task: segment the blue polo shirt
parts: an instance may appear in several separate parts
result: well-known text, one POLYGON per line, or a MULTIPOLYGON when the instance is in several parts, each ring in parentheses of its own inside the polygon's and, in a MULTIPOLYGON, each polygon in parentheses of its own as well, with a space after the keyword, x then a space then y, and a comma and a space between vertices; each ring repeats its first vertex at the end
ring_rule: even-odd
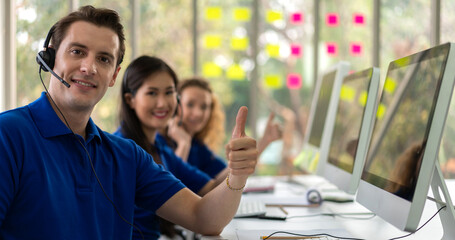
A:
MULTIPOLYGON (((226 168, 226 164, 224 160, 215 154, 203 143, 193 137, 190 150, 187 161, 188 163, 209 175, 211 178, 215 178, 220 172, 226 168)), ((156 138, 162 143, 170 147, 162 136, 158 134, 160 137, 160 139, 156 138)))
POLYGON ((154 162, 151 156, 133 142, 102 131, 89 119, 86 130, 87 136, 85 141, 80 135, 73 135, 57 116, 44 93, 39 99, 29 105, 1 113, 0 118, 0 239, 110 239, 131 239, 132 228, 119 217, 99 186, 92 170, 88 156, 76 137, 84 144, 92 160, 94 169, 108 196, 114 202, 122 216, 129 221, 133 222, 134 205, 155 211, 174 194, 186 186, 154 162))
POLYGON ((202 171, 206 173, 214 179, 220 172, 226 168, 226 164, 224 160, 217 155, 212 152, 207 146, 198 140, 193 138, 188 158, 188 163, 196 167, 202 171))
MULTIPOLYGON (((165 169, 172 173, 186 185, 191 190, 196 193, 200 191, 211 179, 208 175, 187 163, 183 162, 165 142, 165 139, 157 133, 154 146, 155 146, 157 150, 165 169)), ((134 224, 141 230, 145 237, 145 239, 158 239, 160 235, 159 220, 153 212, 142 208, 136 207, 134 215, 134 224)), ((140 234, 134 229, 133 232, 133 239, 142 239, 140 234)), ((121 127, 113 134, 121 137, 125 137, 122 133, 121 127)))

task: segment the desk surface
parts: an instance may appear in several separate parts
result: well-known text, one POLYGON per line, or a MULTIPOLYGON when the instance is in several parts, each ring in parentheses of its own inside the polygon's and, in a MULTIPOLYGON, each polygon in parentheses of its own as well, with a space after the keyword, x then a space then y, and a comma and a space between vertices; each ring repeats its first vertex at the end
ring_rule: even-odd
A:
MULTIPOLYGON (((370 212, 357 202, 347 203, 339 203, 325 202, 318 207, 306 208, 285 207, 284 210, 288 213, 286 221, 257 219, 253 218, 235 218, 227 225, 220 236, 214 237, 202 237, 206 240, 210 239, 249 240, 260 239, 260 236, 265 236, 276 231, 286 231, 307 234, 312 234, 327 233, 344 237, 352 237, 364 239, 388 239, 402 236, 408 234, 408 232, 401 231, 383 220, 377 216, 365 215, 356 217, 369 219, 358 219, 326 216, 309 216, 322 213, 365 213, 370 212)), ((419 239, 441 239, 443 231, 439 216, 436 216, 425 226, 420 230, 412 235, 403 239, 421 240, 419 239)), ((280 178, 272 178, 276 181, 274 195, 277 199, 287 196, 295 196, 306 192, 306 188, 295 184, 287 183, 280 178)), ((419 226, 426 222, 430 217, 436 213, 437 208, 434 202, 427 200, 425 207, 419 226)), ((270 194, 258 193, 250 194, 243 195, 242 199, 253 199, 270 198, 270 194)), ((276 207, 267 207, 267 215, 276 216, 282 216, 286 215, 283 211, 276 207)), ((262 177, 251 177, 251 181, 268 182, 274 182, 269 179, 265 179, 262 177)), ((313 176, 309 181, 323 183, 325 180, 317 176, 313 176)), ((446 181, 448 187, 452 190, 451 197, 455 192, 455 184, 451 180, 450 184, 446 181)))

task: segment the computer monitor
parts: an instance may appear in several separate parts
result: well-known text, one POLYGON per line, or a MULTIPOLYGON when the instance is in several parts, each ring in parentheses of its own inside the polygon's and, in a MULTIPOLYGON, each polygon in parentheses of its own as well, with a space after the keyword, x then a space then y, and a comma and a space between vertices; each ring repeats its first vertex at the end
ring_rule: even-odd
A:
POLYGON ((418 226, 427 196, 435 165, 441 137, 453 89, 455 74, 455 52, 453 43, 447 43, 397 60, 390 63, 378 108, 375 125, 373 131, 363 172, 356 197, 357 201, 399 229, 414 232, 418 226))
POLYGON ((298 164, 297 167, 302 169, 311 173, 320 172, 317 168, 320 157, 320 152, 324 151, 328 151, 328 145, 325 141, 329 140, 323 135, 326 135, 333 130, 334 117, 342 81, 343 79, 348 73, 350 65, 348 62, 340 62, 325 71, 317 80, 314 92, 307 127, 305 133, 305 137, 302 151, 297 160, 298 164))
POLYGON ((374 118, 376 112, 379 88, 379 68, 370 68, 346 76, 343 80, 336 114, 334 127, 329 148, 327 162, 323 163, 320 159, 320 164, 325 164, 323 176, 339 188, 347 193, 352 194, 356 192, 366 157, 366 151, 371 135, 374 118))

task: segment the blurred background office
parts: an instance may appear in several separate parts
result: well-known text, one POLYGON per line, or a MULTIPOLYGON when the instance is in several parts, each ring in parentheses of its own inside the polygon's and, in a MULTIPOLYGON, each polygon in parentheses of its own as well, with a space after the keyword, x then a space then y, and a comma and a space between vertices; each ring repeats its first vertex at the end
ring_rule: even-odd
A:
MULTIPOLYGON (((37 98, 43 90, 38 75, 38 67, 35 61, 36 53, 41 49, 48 31, 58 18, 83 5, 112 8, 120 13, 125 28, 127 49, 120 76, 130 61, 141 55, 155 55, 169 62, 181 78, 198 75, 208 79, 214 91, 220 99, 226 113, 227 137, 234 124, 236 112, 242 104, 250 107, 247 135, 260 137, 270 111, 274 111, 283 126, 284 139, 270 145, 261 160, 257 174, 278 174, 286 172, 280 167, 290 167, 294 158, 300 152, 314 84, 320 72, 341 60, 351 62, 351 71, 358 71, 373 66, 380 67, 385 87, 392 92, 395 88, 393 79, 385 79, 388 62, 448 41, 455 41, 455 0, 229 0, 89 0, 5 0, 0 3, 2 36, 0 40, 0 112, 25 105, 37 98)), ((455 111, 452 103, 441 144, 440 159, 441 168, 447 178, 455 178, 455 111)), ((117 83, 95 108, 91 118, 103 129, 111 133, 116 129, 119 99, 117 83)))

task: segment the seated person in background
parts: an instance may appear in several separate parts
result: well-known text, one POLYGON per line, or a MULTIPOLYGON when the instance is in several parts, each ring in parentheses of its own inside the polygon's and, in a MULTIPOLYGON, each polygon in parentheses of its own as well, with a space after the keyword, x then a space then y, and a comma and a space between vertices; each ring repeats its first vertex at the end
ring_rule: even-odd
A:
MULTIPOLYGON (((175 177, 153 161, 152 156, 130 140, 123 139, 103 131, 89 118, 97 103, 102 99, 108 88, 114 86, 125 51, 123 28, 117 13, 112 10, 85 6, 58 21, 50 30, 51 46, 46 46, 46 55, 40 59, 41 65, 53 70, 55 74, 50 77, 48 92, 43 92, 40 98, 26 106, 0 113, 0 239, 5 240, 35 239, 39 240, 58 239, 131 239, 134 209, 135 205, 149 210, 166 219, 193 231, 208 235, 217 235, 229 223, 236 212, 241 196, 241 190, 250 174, 254 172, 257 159, 256 141, 243 134, 248 110, 244 107, 240 108, 233 134, 227 148, 229 159, 229 179, 201 198, 188 189, 175 177)), ((148 98, 154 98, 157 91, 163 109, 151 112, 159 121, 168 115, 171 110, 163 100, 161 87, 158 91, 147 88, 148 98)), ((175 91, 171 84, 166 90, 166 95, 175 96, 175 91)))
MULTIPOLYGON (((194 77, 185 80, 180 83, 178 89, 181 111, 177 112, 177 116, 171 121, 167 129, 164 129, 159 132, 167 139, 166 143, 174 149, 175 153, 190 164, 198 168, 216 180, 217 184, 226 178, 227 169, 223 159, 214 153, 223 141, 224 135, 224 122, 225 116, 217 97, 213 92, 209 84, 205 79, 194 77)), ((273 141, 281 138, 281 131, 277 123, 272 122, 275 114, 271 113, 268 120, 264 133, 264 135, 258 143, 258 148, 259 154, 273 141)), ((156 138, 161 140, 163 138, 156 138)))
POLYGON ((227 168, 224 160, 213 152, 218 150, 223 143, 225 135, 224 123, 225 121, 225 114, 216 96, 212 91, 207 81, 200 78, 192 78, 183 81, 179 84, 178 91, 181 111, 176 112, 178 115, 171 121, 167 128, 163 129, 162 134, 166 139, 166 143, 174 149, 175 153, 185 161, 206 173, 213 178, 219 183, 225 179, 227 174, 227 168))
MULTIPOLYGON (((159 58, 147 56, 141 56, 130 63, 125 72, 121 90, 122 101, 120 111, 120 128, 113 134, 126 138, 132 139, 147 152, 152 155, 155 162, 162 165, 191 190, 201 196, 203 196, 218 185, 211 177, 198 169, 184 162, 174 153, 172 149, 165 144, 161 136, 157 135, 158 130, 166 127, 176 111, 177 107, 177 98, 176 87, 178 80, 176 75, 169 65, 159 58)), ((136 207, 134 217, 134 222, 142 232, 146 235, 147 239, 155 239, 159 237, 159 224, 157 216, 151 211, 136 207)), ((166 233, 172 237, 173 233, 167 222, 162 229, 166 233)), ((141 239, 140 233, 133 231, 133 238, 141 239)), ((226 172, 224 179, 227 176, 228 168, 222 165, 226 172)))

